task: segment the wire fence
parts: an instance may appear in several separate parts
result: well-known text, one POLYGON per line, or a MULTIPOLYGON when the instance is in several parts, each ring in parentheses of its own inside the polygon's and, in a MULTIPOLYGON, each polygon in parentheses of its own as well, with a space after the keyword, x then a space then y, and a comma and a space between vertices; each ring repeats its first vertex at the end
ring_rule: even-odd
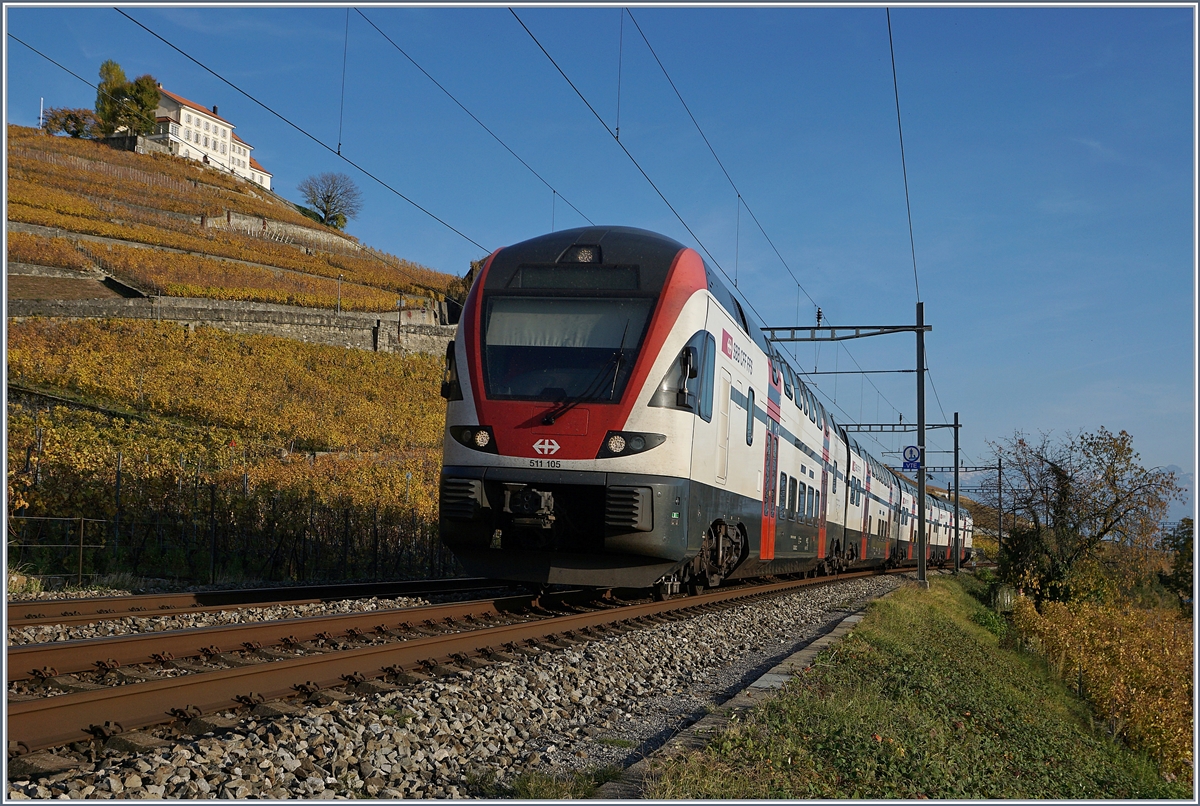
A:
POLYGON ((211 505, 206 512, 155 512, 110 519, 79 517, 12 516, 8 520, 8 566, 56 585, 84 583, 106 575, 123 574, 182 582, 211 584, 224 581, 340 581, 442 578, 462 575, 462 569, 437 538, 437 524, 420 518, 349 507, 333 508, 276 496, 267 501, 251 500, 232 507, 219 505, 216 487, 209 487, 211 505))

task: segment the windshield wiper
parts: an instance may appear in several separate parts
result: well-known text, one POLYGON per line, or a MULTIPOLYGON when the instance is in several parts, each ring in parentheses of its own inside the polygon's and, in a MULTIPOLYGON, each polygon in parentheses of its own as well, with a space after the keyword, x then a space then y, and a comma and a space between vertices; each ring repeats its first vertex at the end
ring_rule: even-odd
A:
POLYGON ((602 399, 595 394, 599 391, 599 385, 607 376, 608 367, 615 363, 612 385, 608 398, 610 401, 615 394, 615 388, 618 378, 623 357, 624 345, 630 319, 627 318, 619 347, 600 369, 597 374, 585 389, 583 393, 574 398, 564 398, 557 406, 546 413, 542 419, 543 425, 553 425, 555 421, 582 402, 592 401, 602 399))

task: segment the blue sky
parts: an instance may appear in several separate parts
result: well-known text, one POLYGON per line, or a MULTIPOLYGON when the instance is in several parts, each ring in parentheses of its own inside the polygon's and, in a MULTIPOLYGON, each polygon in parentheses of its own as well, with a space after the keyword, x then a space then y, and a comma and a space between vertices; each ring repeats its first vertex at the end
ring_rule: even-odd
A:
MULTIPOLYGON (((929 422, 960 411, 967 462, 987 461, 987 442, 1016 431, 1129 430, 1145 464, 1195 471, 1194 13, 1188 8, 900 8, 892 16, 919 286, 929 324, 929 422)), ((709 152, 632 23, 614 8, 518 8, 518 13, 610 128, 616 125, 620 54, 620 138, 723 269, 731 275, 767 324, 814 323, 814 298, 831 324, 911 323, 916 302, 885 15, 883 8, 634 8, 636 18, 748 204, 808 295, 801 292, 743 207, 709 152)), ((345 154, 488 249, 584 222, 352 10, 342 98, 345 8, 126 8, 130 14, 331 147, 340 141, 345 154)), ((695 247, 695 241, 505 8, 363 8, 367 16, 592 221, 656 229, 695 247)), ((174 92, 221 111, 275 178, 276 191, 296 201, 298 180, 318 171, 343 170, 359 181, 367 203, 347 229, 365 242, 441 270, 461 274, 483 250, 437 223, 108 8, 7 8, 7 30, 91 81, 103 59, 116 59, 131 77, 149 72, 174 92)), ((92 106, 96 92, 7 38, 7 121, 35 126, 40 97, 49 106, 92 106)), ((913 375, 820 376, 821 395, 843 421, 915 420, 913 375)), ((913 367, 911 335, 795 350, 803 369, 874 369, 913 367)), ((931 434, 930 450, 951 448, 948 432, 931 434)), ((875 450, 897 450, 907 439, 887 436, 875 450)))

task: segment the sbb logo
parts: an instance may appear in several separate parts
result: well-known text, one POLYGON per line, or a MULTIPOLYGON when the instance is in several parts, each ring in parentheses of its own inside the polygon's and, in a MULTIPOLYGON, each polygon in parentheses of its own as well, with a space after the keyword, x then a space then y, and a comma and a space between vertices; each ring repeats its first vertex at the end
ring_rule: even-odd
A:
POLYGON ((551 455, 557 452, 560 448, 559 444, 554 439, 541 438, 533 444, 534 451, 541 455, 551 455))
POLYGON ((722 330, 722 352, 733 361, 743 367, 747 372, 752 374, 753 370, 753 358, 737 344, 733 336, 728 331, 722 330))

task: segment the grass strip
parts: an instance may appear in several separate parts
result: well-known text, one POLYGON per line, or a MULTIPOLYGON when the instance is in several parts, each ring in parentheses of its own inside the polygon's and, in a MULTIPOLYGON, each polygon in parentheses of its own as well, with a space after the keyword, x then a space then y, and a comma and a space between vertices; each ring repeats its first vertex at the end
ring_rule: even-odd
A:
POLYGON ((972 591, 982 585, 971 577, 934 579, 928 592, 908 586, 873 604, 854 633, 816 658, 812 668, 710 743, 704 751, 657 765, 645 796, 653 799, 878 798, 1190 798, 1191 789, 1165 780, 1147 758, 1090 729, 1088 707, 1071 694, 1038 657, 1002 646, 972 591))

